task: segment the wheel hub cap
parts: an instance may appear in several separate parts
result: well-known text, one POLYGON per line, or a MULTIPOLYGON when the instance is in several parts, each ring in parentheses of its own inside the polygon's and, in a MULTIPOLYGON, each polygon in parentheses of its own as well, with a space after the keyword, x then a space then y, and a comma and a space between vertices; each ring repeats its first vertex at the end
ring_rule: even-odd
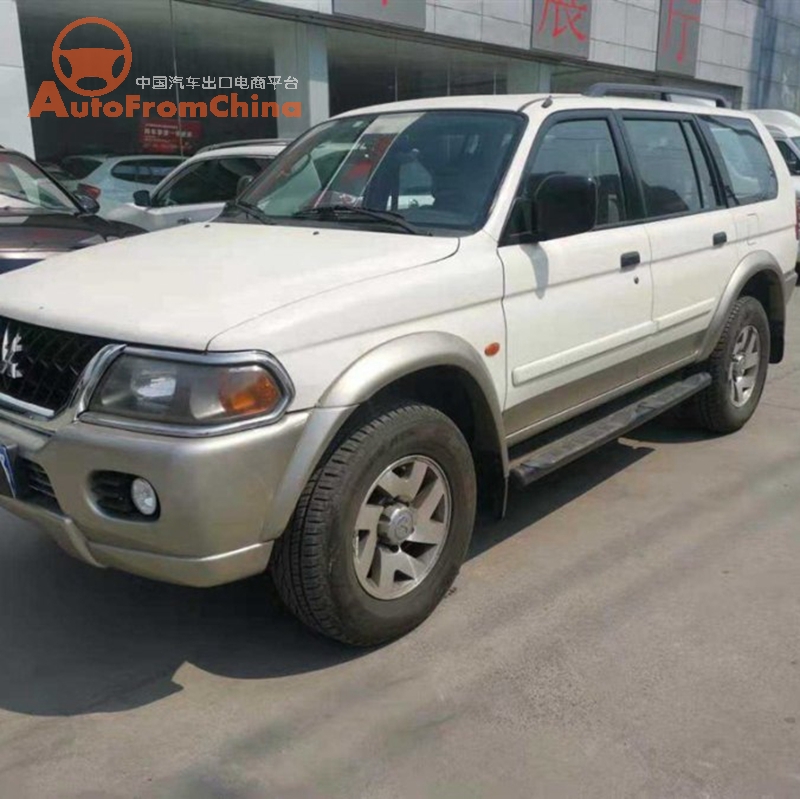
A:
POLYGON ((410 537, 414 531, 415 522, 413 510, 401 505, 397 505, 387 509, 378 527, 380 538, 389 544, 397 546, 410 537))
POLYGON ((760 336, 757 329, 753 326, 746 326, 740 332, 734 345, 728 375, 728 379, 731 403, 736 407, 742 407, 750 400, 756 387, 758 378, 761 358, 760 336))
POLYGON ((404 458, 386 468, 370 488, 360 507, 356 520, 353 541, 353 564, 357 578, 362 588, 373 597, 384 600, 395 599, 415 589, 427 578, 440 556, 449 533, 452 511, 452 494, 449 482, 442 468, 431 459, 418 455, 404 458))

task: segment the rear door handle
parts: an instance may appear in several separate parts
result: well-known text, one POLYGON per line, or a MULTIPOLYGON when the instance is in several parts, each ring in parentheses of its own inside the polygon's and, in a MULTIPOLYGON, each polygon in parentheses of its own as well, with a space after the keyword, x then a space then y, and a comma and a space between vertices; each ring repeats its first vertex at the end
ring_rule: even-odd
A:
POLYGON ((626 269, 638 266, 641 262, 640 252, 636 251, 621 254, 620 263, 621 269, 626 269))
POLYGON ((193 221, 189 218, 181 218, 176 221, 177 226, 178 225, 184 225, 189 224, 193 221))
POLYGON ((726 232, 718 232, 713 235, 713 239, 712 239, 714 247, 721 246, 727 243, 727 236, 726 232))

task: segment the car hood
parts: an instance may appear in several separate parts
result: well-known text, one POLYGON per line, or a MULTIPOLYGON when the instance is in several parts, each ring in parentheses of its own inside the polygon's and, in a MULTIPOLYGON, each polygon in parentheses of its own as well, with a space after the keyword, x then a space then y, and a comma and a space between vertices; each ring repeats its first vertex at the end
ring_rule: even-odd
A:
POLYGON ((138 227, 106 221, 98 216, 61 214, 0 214, 0 252, 11 251, 66 251, 141 232, 138 227))
POLYGON ((0 214, 0 272, 10 271, 15 267, 27 265, 55 254, 81 249, 141 232, 140 227, 107 221, 96 216, 82 216, 54 213, 50 214, 0 214))
POLYGON ((0 298, 0 315, 36 324, 132 343, 201 350, 217 335, 237 325, 303 299, 362 281, 447 258, 458 250, 458 238, 418 236, 353 229, 301 226, 264 226, 231 222, 193 225, 132 238, 53 258, 3 277, 0 298))

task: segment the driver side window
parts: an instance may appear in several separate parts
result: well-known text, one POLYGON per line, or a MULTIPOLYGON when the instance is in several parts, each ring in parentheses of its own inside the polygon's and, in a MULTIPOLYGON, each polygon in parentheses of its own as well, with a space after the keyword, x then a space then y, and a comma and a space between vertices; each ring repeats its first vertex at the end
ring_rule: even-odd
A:
POLYGON ((260 159, 239 156, 200 161, 184 169, 176 178, 155 200, 158 207, 224 202, 233 198, 236 194, 239 180, 244 176, 253 176, 259 173, 266 164, 260 159))
POLYGON ((610 128, 606 119, 580 119, 560 122, 549 129, 534 156, 527 173, 532 178, 530 184, 534 192, 543 179, 553 174, 575 175, 593 180, 597 187, 598 197, 596 225, 600 226, 619 223, 625 218, 623 188, 620 167, 610 128))
MULTIPOLYGON (((609 123, 604 119, 574 119, 556 123, 546 131, 529 158, 520 189, 528 194, 525 199, 532 200, 545 179, 554 175, 565 175, 591 179, 597 188, 597 210, 595 226, 613 225, 625 220, 625 206, 621 170, 609 123)), ((515 206, 506 231, 512 238, 525 230, 525 221, 519 207, 515 206)))
POLYGON ((796 175, 800 174, 800 159, 785 141, 777 140, 776 143, 789 169, 791 175, 796 175))

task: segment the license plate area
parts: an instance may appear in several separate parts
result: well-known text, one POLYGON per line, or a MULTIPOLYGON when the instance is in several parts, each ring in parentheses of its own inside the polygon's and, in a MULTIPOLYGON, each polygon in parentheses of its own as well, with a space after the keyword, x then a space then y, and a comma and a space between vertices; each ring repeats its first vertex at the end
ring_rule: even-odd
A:
POLYGON ((0 443, 0 496, 4 496, 12 498, 17 498, 18 494, 18 484, 16 472, 17 449, 16 445, 7 445, 0 443))

